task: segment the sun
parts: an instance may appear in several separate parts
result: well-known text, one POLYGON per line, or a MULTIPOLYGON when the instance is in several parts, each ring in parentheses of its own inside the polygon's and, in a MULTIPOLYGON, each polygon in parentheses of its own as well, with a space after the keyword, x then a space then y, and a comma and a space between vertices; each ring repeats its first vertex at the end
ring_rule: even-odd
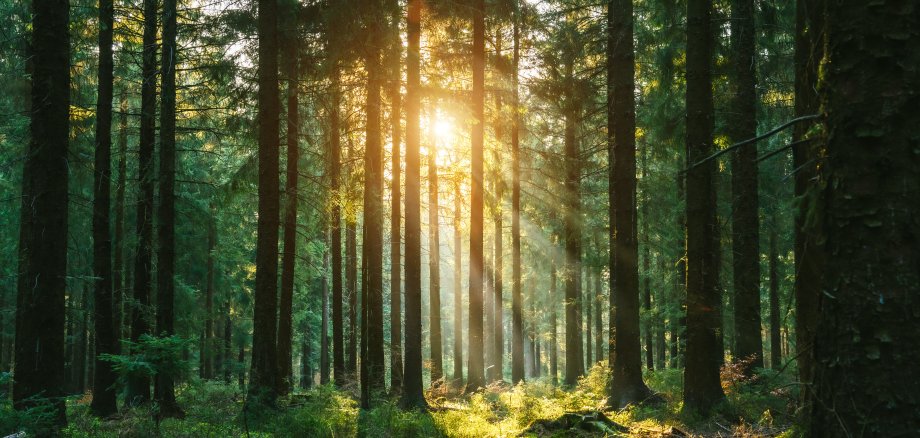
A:
POLYGON ((448 120, 445 118, 440 117, 435 120, 433 129, 435 135, 439 142, 443 143, 452 139, 453 137, 454 129, 453 125, 450 120, 448 120))

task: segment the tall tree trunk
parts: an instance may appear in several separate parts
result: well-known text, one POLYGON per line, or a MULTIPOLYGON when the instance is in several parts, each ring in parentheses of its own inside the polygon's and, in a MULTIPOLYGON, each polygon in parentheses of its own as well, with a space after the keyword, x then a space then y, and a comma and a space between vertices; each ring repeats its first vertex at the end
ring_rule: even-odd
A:
MULTIPOLYGON (((319 280, 319 288, 321 295, 321 318, 320 341, 320 385, 326 385, 330 383, 329 334, 328 336, 329 326, 329 299, 328 282, 326 276, 328 265, 328 258, 326 254, 323 255, 323 276, 319 280)), ((328 246, 329 236, 326 236, 328 246)))
MULTIPOLYGON (((643 306, 645 309, 646 317, 644 338, 645 348, 645 362, 647 370, 654 370, 654 356, 653 333, 653 327, 655 323, 652 317, 652 302, 650 268, 651 262, 650 239, 649 235, 647 207, 648 199, 644 197, 642 204, 641 210, 643 249, 642 253, 643 273, 642 279, 643 285, 643 306)), ((642 153, 643 169, 643 177, 645 177, 645 162, 646 152, 644 149, 642 153)))
MULTIPOLYGON (((114 11, 112 0, 99 0, 99 53, 96 131, 96 146, 94 168, 93 239, 93 268, 96 279, 94 291, 95 313, 94 318, 97 350, 99 354, 117 354, 117 338, 114 320, 113 291, 112 244, 110 231, 111 177, 111 138, 113 87, 113 57, 112 50, 114 11)), ((94 356, 95 372, 91 411, 96 416, 105 417, 117 412, 115 386, 116 376, 111 363, 94 356)))
POLYGON ((611 266, 615 282, 611 282, 611 332, 609 360, 612 365, 612 381, 609 402, 610 406, 616 408, 646 400, 651 392, 642 380, 639 316, 638 251, 636 223, 636 174, 635 111, 634 91, 635 73, 633 42, 633 0, 615 0, 608 5, 608 142, 610 165, 611 209, 611 266))
MULTIPOLYGON (((494 193, 493 214, 494 231, 493 235, 494 241, 493 247, 494 255, 492 266, 492 283, 494 296, 492 301, 493 307, 493 325, 489 328, 493 334, 492 344, 485 347, 492 349, 493 365, 489 374, 489 381, 495 382, 503 380, 503 313, 504 309, 503 300, 503 200, 505 183, 501 164, 502 146, 504 139, 503 105, 501 93, 495 93, 496 116, 494 129, 496 142, 492 155, 494 193)), ((495 44, 496 58, 502 60, 502 37, 501 26, 496 28, 495 44)))
MULTIPOLYGON (((656 309, 653 313, 654 322, 653 325, 655 340, 655 365, 658 370, 664 370, 666 367, 666 355, 667 345, 665 337, 665 319, 663 309, 666 304, 666 287, 660 286, 657 291, 654 297, 655 305, 656 309)), ((658 272, 666 272, 667 266, 664 258, 658 257, 658 272)))
MULTIPOLYGON (((382 34, 379 19, 376 15, 371 14, 367 29, 370 43, 366 47, 367 91, 366 126, 364 213, 364 235, 363 246, 365 255, 366 273, 363 277, 367 290, 367 301, 362 302, 362 306, 367 316, 367 353, 363 358, 367 363, 367 391, 362 390, 362 405, 367 407, 385 391, 385 377, 383 322, 383 207, 383 162, 380 115, 381 95, 381 77, 382 69, 379 49, 377 42, 382 34)), ((374 11, 380 10, 377 2, 372 2, 374 11)))
MULTIPOLYGON (((672 338, 671 347, 671 358, 670 367, 679 368, 683 366, 683 356, 685 352, 686 338, 686 295, 687 287, 686 238, 686 209, 677 213, 676 224, 681 232, 675 243, 678 250, 678 259, 676 263, 677 271, 675 277, 675 299, 679 304, 680 316, 670 322, 670 329, 672 338)), ((684 204, 685 179, 683 175, 677 175, 677 196, 679 205, 684 204)), ((686 167, 686 157, 681 162, 682 166, 686 167)))
POLYGON ((232 320, 230 314, 230 309, 229 298, 225 307, 225 316, 224 323, 222 364, 224 376, 224 383, 228 385, 230 384, 232 375, 232 327, 232 320))
MULTIPOLYGON (((431 368, 431 381, 433 386, 443 378, 443 365, 442 342, 440 283, 440 257, 438 180, 437 147, 434 136, 430 139, 432 143, 427 155, 428 160, 429 204, 428 202, 429 219, 429 305, 431 368)), ((434 126, 434 103, 430 112, 429 126, 434 126)))
POLYGON ((427 404, 423 394, 422 371, 421 278, 421 221, 420 212, 421 192, 420 169, 420 68, 421 0, 408 0, 407 31, 408 46, 407 57, 406 136, 405 261, 405 344, 403 393, 400 404, 405 408, 424 408, 427 404))
POLYGON ((312 355, 311 348, 311 333, 309 324, 305 324, 303 328, 303 333, 301 357, 301 370, 300 387, 306 390, 312 388, 313 384, 313 369, 311 365, 311 359, 312 355))
MULTIPOLYGON (((757 150, 755 144, 737 149, 732 155, 732 241, 733 255, 735 356, 740 359, 753 357, 753 361, 745 371, 748 375, 756 368, 763 368, 763 350, 761 336, 760 290, 760 269, 757 150)), ((756 108, 756 76, 754 0, 731 0, 731 51, 733 59, 731 73, 731 108, 728 126, 730 140, 734 143, 755 137, 757 133, 756 108)))
MULTIPOLYGON (((821 146, 815 138, 799 145, 793 149, 793 165, 795 169, 795 197, 805 201, 796 211, 794 246, 796 275, 794 280, 797 365, 800 381, 805 384, 802 388, 802 399, 806 413, 811 399, 811 384, 814 372, 813 345, 818 316, 820 291, 822 280, 824 244, 822 225, 819 221, 807 219, 812 211, 820 211, 818 176, 818 162, 821 146)), ((797 117, 817 114, 821 108, 817 92, 819 66, 825 54, 825 26, 826 0, 798 0, 796 14, 795 60, 795 112, 797 117)), ((809 124, 798 124, 793 133, 793 142, 802 142, 808 139, 809 124)))
POLYGON ((558 304, 556 256, 555 239, 551 238, 552 245, 550 249, 551 253, 550 286, 549 296, 550 304, 550 351, 549 355, 550 363, 550 372, 553 385, 558 385, 558 341, 557 312, 558 304))
POLYGON ((769 247, 769 293, 770 315, 770 365, 772 369, 779 370, 781 366, 782 352, 781 326, 778 271, 779 256, 777 247, 778 233, 777 215, 775 209, 771 213, 770 224, 769 247))
POLYGON ((484 274, 483 305, 484 313, 483 318, 484 322, 483 339, 484 349, 483 353, 487 382, 491 382, 492 373, 495 366, 494 349, 494 310, 493 271, 493 260, 494 254, 492 250, 492 239, 488 238, 484 235, 484 243, 483 247, 484 257, 484 274))
MULTIPOLYGON (((580 115, 579 102, 575 102, 571 95, 572 90, 567 90, 565 115, 564 148, 565 171, 563 204, 564 208, 563 234, 565 238, 565 273, 563 279, 565 290, 566 348, 566 371, 564 381, 566 385, 575 385, 578 379, 584 372, 584 364, 581 329, 581 279, 582 275, 581 258, 582 247, 581 224, 580 179, 581 173, 579 144, 576 134, 576 120, 580 115)), ((565 74, 568 82, 572 81, 574 59, 566 59, 565 74)))
POLYGON ((595 356, 594 363, 601 362, 604 360, 603 347, 603 335, 602 310, 603 296, 601 282, 601 273, 595 273, 594 278, 595 282, 594 307, 594 327, 595 341, 594 348, 595 356))
MULTIPOLYGON (((176 0, 163 0, 163 9, 162 53, 161 62, 161 91, 159 171, 159 204, 157 228, 158 233, 157 272, 157 336, 174 336, 175 272, 175 216, 176 144, 176 64, 178 60, 176 38, 176 29, 177 13, 176 0)), ((174 377, 168 373, 158 373, 155 379, 155 397, 159 407, 159 415, 166 417, 180 417, 185 416, 177 405, 174 388, 174 377)))
POLYGON ((252 359, 248 391, 247 404, 257 404, 274 405, 277 395, 278 381, 277 350, 277 317, 279 206, 279 121, 280 103, 278 77, 277 0, 258 0, 258 89, 259 162, 258 211, 256 262, 257 268, 254 306, 252 359))
POLYGON ((920 340, 920 243, 917 208, 920 203, 920 159, 916 129, 920 116, 916 110, 920 97, 920 54, 916 49, 920 41, 920 10, 916 3, 890 2, 849 4, 833 1, 827 9, 827 61, 822 68, 822 108, 826 114, 827 185, 823 193, 823 227, 826 237, 822 295, 814 342, 814 397, 809 431, 811 436, 911 436, 920 430, 920 351, 915 347, 920 340))
POLYGON ((463 328, 462 317, 463 313, 462 306, 462 283, 461 279, 462 271, 462 247, 461 216, 461 197, 460 182, 456 181, 454 187, 454 216, 453 220, 454 236, 454 243, 453 247, 454 257, 453 285, 454 305, 453 330, 454 334, 453 355, 453 364, 454 368, 453 377, 454 386, 458 388, 462 387, 463 381, 463 328))
MULTIPOLYGON (((299 149, 299 66, 297 24, 291 17, 297 14, 298 8, 295 4, 287 4, 289 16, 285 20, 286 28, 282 33, 285 39, 284 72, 287 83, 286 146, 287 157, 285 185, 285 208, 284 221, 282 267, 280 290, 277 341, 278 367, 279 376, 277 390, 280 395, 287 395, 293 388, 293 299, 297 249, 297 236, 299 149)), ((333 239, 332 250, 341 250, 340 240, 333 239)), ((341 276, 338 276, 339 290, 341 297, 341 276)), ((336 276, 333 274, 333 291, 335 291, 336 276)), ((338 230, 338 222, 334 222, 332 228, 338 230)), ((332 301, 341 303, 341 299, 332 301)))
POLYGON ((127 180, 127 150, 128 136, 127 132, 128 126, 128 106, 127 93, 122 91, 120 97, 119 131, 118 138, 118 178, 115 190, 115 201, 114 238, 113 242, 114 256, 112 277, 113 281, 113 304, 115 335, 115 352, 121 354, 121 341, 125 336, 125 292, 127 284, 127 267, 125 253, 125 235, 124 231, 125 217, 125 188, 127 180))
MULTIPOLYGON (((152 278, 154 171, 154 147, 155 139, 157 52, 157 0, 143 0, 144 16, 140 135, 138 157, 138 183, 136 223, 137 245, 133 278, 133 303, 131 327, 131 342, 138 343, 141 336, 150 332, 150 301, 152 278)), ((150 398, 150 382, 148 377, 138 374, 129 377, 126 399, 128 405, 133 406, 146 403, 150 398)))
MULTIPOLYGON (((349 367, 353 367, 354 371, 357 371, 358 345, 359 336, 358 325, 359 316, 358 313, 358 302, 359 294, 357 278, 357 242, 356 217, 348 215, 344 218, 345 222, 345 282, 349 303, 349 330, 350 334, 349 345, 350 354, 349 361, 349 367)), ((349 158, 352 155, 349 147, 349 158)))
POLYGON ((484 268, 483 251, 484 147, 484 79, 485 57, 485 9, 484 0, 473 0, 472 5, 473 48, 472 59, 472 118, 478 122, 473 123, 471 138, 471 180, 470 265, 469 304, 469 365, 467 387, 471 390, 475 390, 485 385, 483 339, 483 280, 484 268))
POLYGON ((594 362, 593 358, 594 356, 593 342, 594 336, 592 321, 594 298, 596 291, 592 290, 593 284, 592 280, 593 276, 591 269, 586 269, 584 302, 585 304, 584 311, 586 316, 584 325, 585 333, 585 350, 586 370, 590 370, 594 362))
POLYGON ((402 218, 401 205, 401 115, 401 63, 402 43, 399 24, 401 17, 401 11, 398 0, 393 0, 393 14, 391 22, 390 69, 390 78, 389 94, 391 105, 391 123, 392 163, 391 172, 392 176, 391 189, 391 222, 390 311, 390 331, 391 335, 390 354, 390 391, 392 395, 400 394, 403 379, 402 340, 402 302, 401 223, 402 218))
MULTIPOLYGON (((521 203, 520 194, 521 189, 520 176, 520 141, 519 86, 520 40, 521 12, 519 2, 515 0, 514 9, 513 48, 513 74, 512 81, 513 93, 512 128, 511 132, 512 162, 512 297, 512 343, 511 347, 512 359, 512 385, 524 380, 523 351, 523 328, 521 286, 521 241, 520 218, 521 203)), ((554 384, 556 378, 555 361, 553 361, 553 374, 554 384)), ((555 359, 555 342, 553 342, 553 350, 551 356, 555 359)), ((555 331, 555 319, 553 319, 553 328, 555 331)))
MULTIPOLYGON (((333 199, 330 215, 330 244, 332 273, 332 296, 331 300, 332 312, 332 328, 333 372, 336 385, 345 385, 346 373, 353 373, 357 360, 354 324, 350 321, 349 359, 347 365, 344 356, 344 325, 343 312, 341 210, 340 200, 343 198, 340 178, 341 166, 340 104, 341 98, 340 70, 337 64, 331 71, 333 88, 330 115, 330 144, 329 149, 330 163, 330 180, 333 199)), ((350 289, 350 298, 356 291, 350 289)))
POLYGON ((721 297, 719 292, 717 254, 719 249, 713 179, 715 163, 711 160, 699 165, 695 163, 711 155, 713 148, 713 111, 711 63, 713 34, 711 20, 712 0, 689 0, 687 8, 687 94, 686 99, 687 127, 686 138, 687 158, 691 168, 686 175, 687 233, 687 334, 683 395, 685 410, 705 415, 726 399, 718 378, 723 351, 720 337, 721 329, 721 297))

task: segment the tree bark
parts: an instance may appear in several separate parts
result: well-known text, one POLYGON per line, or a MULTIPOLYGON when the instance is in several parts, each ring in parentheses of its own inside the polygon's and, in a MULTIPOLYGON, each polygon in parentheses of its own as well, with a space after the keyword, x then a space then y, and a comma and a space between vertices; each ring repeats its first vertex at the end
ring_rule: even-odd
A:
POLYGON ((405 258, 405 338, 403 388, 401 406, 408 409, 423 408, 427 406, 423 393, 422 371, 421 264, 421 219, 420 214, 421 192, 420 168, 420 68, 421 0, 409 0, 407 7, 407 38, 406 135, 405 258))
POLYGON ((770 365, 772 369, 779 370, 781 366, 782 351, 781 326, 778 268, 779 258, 777 244, 778 235, 777 224, 776 211, 774 210, 771 215, 770 224, 769 247, 769 292, 770 314, 770 365))
POLYGON ((824 272, 820 310, 814 341, 815 374, 810 435, 817 437, 844 436, 910 436, 920 430, 920 350, 913 348, 920 340, 920 241, 917 208, 920 203, 920 158, 915 128, 920 122, 917 106, 920 101, 920 54, 916 49, 920 41, 920 12, 916 3, 889 1, 878 3, 829 3, 827 11, 827 62, 822 64, 822 108, 826 113, 827 156, 826 167, 828 184, 823 192, 823 229, 826 235, 824 272))
POLYGON ((390 391, 393 396, 401 393, 403 374, 402 343, 402 296, 401 223, 402 219, 401 204, 401 125, 401 62, 402 44, 399 25, 401 14, 398 0, 393 0, 393 15, 390 29, 392 41, 389 54, 390 68, 390 82, 389 93, 391 105, 392 178, 391 187, 391 220, 390 313, 390 327, 391 333, 390 356, 391 370, 390 391))
POLYGON ((463 326, 462 317, 463 313, 462 306, 462 282, 461 278, 462 272, 462 243, 461 220, 461 197, 460 182, 456 181, 454 187, 454 216, 453 220, 454 236, 454 243, 453 247, 454 257, 453 285, 454 307, 453 329, 454 333, 453 356, 453 364, 454 368, 453 377, 454 386, 459 389, 463 384, 463 326))
MULTIPOLYGON (((157 269, 157 336, 164 337, 174 336, 175 306, 175 220, 176 140, 176 65, 178 60, 176 38, 176 0, 163 0, 162 32, 161 83, 161 91, 159 171, 159 203, 157 227, 158 236, 157 269)), ((175 398, 174 376, 161 371, 155 378, 155 398, 159 407, 159 414, 164 417, 183 417, 184 413, 179 408, 175 398)))
MULTIPOLYGON (((683 396, 685 410, 705 415, 726 399, 718 378, 723 352, 721 342, 721 298, 718 286, 718 266, 716 262, 719 245, 716 224, 716 211, 713 176, 715 163, 711 160, 688 171, 686 176, 687 260, 687 333, 683 396)), ((713 147, 712 53, 713 34, 711 21, 712 9, 711 0, 689 0, 687 8, 687 93, 686 100, 687 122, 686 143, 688 162, 695 163, 711 154, 713 147)))
MULTIPOLYGON (((429 201, 428 205, 429 215, 429 305, 431 368, 431 379, 432 385, 436 385, 443 377, 442 331, 441 322, 440 268, 440 254, 438 198, 438 180, 437 147, 434 136, 431 137, 432 143, 427 155, 428 163, 429 201)), ((434 105, 432 105, 429 120, 429 126, 433 126, 434 118, 434 105)))
MULTIPOLYGON (((341 142, 340 113, 341 97, 340 70, 337 64, 332 69, 332 99, 330 111, 330 144, 329 148, 331 193, 333 198, 330 215, 330 245, 332 274, 332 327, 333 373, 336 385, 345 385, 349 367, 353 373, 357 363, 357 359, 354 324, 350 321, 349 360, 345 363, 344 352, 344 329, 343 306, 342 270, 341 201, 343 197, 340 178, 341 168, 341 142)), ((355 293, 354 289, 350 289, 350 298, 355 293)))
MULTIPOLYGON (((519 3, 515 0, 514 8, 513 49, 513 74, 512 81, 513 93, 512 128, 511 132, 512 162, 512 279, 512 342, 511 346, 512 360, 512 384, 516 384, 524 379, 523 353, 523 328, 521 286, 521 242, 520 219, 521 202, 520 163, 520 109, 519 86, 520 40, 521 12, 519 3)), ((555 383, 556 376, 555 361, 553 361, 553 378, 555 383)), ((552 357, 555 358, 555 341, 553 347, 552 357)), ((555 319, 553 319, 553 328, 555 331, 555 319)))
POLYGON ((550 351, 549 355, 550 363, 550 372, 553 385, 558 385, 558 344, 557 309, 558 305, 557 276, 555 238, 551 238, 551 250, 550 289, 549 295, 550 303, 550 351))
POLYGON ((248 390, 247 405, 274 405, 277 397, 278 378, 277 353, 277 312, 279 208, 279 123, 280 103, 278 77, 277 0, 258 0, 258 7, 258 89, 259 162, 258 211, 256 261, 257 268, 254 306, 252 359, 248 390))
MULTIPOLYGON (((284 54, 284 73, 287 83, 286 146, 287 156, 285 186, 285 207, 283 228, 284 250, 282 259, 277 340, 278 368, 279 374, 277 392, 281 395, 287 395, 293 388, 293 301, 297 248, 297 232, 299 163, 300 159, 299 146, 299 66, 297 24, 292 18, 299 9, 293 4, 287 4, 288 14, 282 34, 285 41, 284 54)), ((337 248, 340 254, 340 240, 333 239, 333 254, 337 248)), ((341 275, 338 276, 339 290, 341 295, 341 275)), ((337 277, 333 274, 333 291, 337 277)), ((338 221, 331 226, 338 230, 338 221)), ((341 303, 341 299, 332 301, 341 303)))
MULTIPOLYGON (((584 362, 581 327, 581 307, 582 271, 581 260, 582 254, 580 182, 581 172, 580 149, 576 133, 576 125, 580 116, 580 104, 572 95, 573 89, 566 90, 564 117, 564 164, 565 172, 563 188, 564 194, 563 204, 564 210, 563 231, 565 252, 563 280, 565 291, 566 349, 566 369, 564 384, 572 386, 576 384, 578 378, 584 374, 584 362)), ((574 60, 570 58, 565 61, 565 74, 567 82, 572 82, 574 60)))
POLYGON ((484 265, 483 255, 484 143, 484 79, 485 57, 485 11, 484 0, 472 0, 473 49, 472 58, 472 91, 471 108, 474 121, 471 136, 471 180, 470 265, 469 304, 469 366, 467 384, 468 389, 475 390, 485 385, 483 345, 483 283, 484 265))
POLYGON ((611 210, 611 266, 615 283, 611 283, 611 318, 610 361, 613 367, 609 406, 617 408, 647 400, 651 392, 642 380, 639 317, 638 248, 636 222, 636 177, 635 102, 634 95, 635 69, 633 43, 633 0, 615 0, 608 5, 608 15, 608 143, 610 164, 611 210))
POLYGON ((128 281, 125 251, 125 235, 124 231, 125 217, 125 189, 127 178, 127 150, 128 108, 127 93, 122 91, 120 97, 119 131, 118 138, 118 178, 115 190, 115 201, 114 238, 113 242, 114 256, 112 277, 113 281, 113 304, 115 335, 115 346, 117 355, 121 353, 121 341, 125 336, 125 292, 128 281))
MULTIPOLYGON (((135 343, 139 342, 141 335, 149 334, 150 326, 150 301, 152 278, 154 171, 154 145, 155 139, 157 52, 157 0, 143 0, 144 15, 142 77, 140 131, 138 158, 138 183, 136 223, 137 247, 135 258, 133 293, 134 297, 131 326, 131 341, 135 343)), ((146 403, 150 398, 150 381, 145 375, 129 375, 126 402, 130 407, 146 403)))
MULTIPOLYGON (((97 350, 98 354, 116 354, 118 343, 114 318, 113 291, 112 244, 110 231, 111 177, 111 140, 113 89, 113 57, 112 50, 114 11, 112 0, 99 0, 99 49, 98 86, 95 141, 96 145, 94 168, 93 237, 93 268, 96 279, 94 287, 95 313, 94 318, 97 350)), ((93 399, 91 405, 91 412, 98 417, 106 417, 117 412, 115 386, 116 376, 111 363, 95 357, 93 399)))
MULTIPOLYGON (((745 372, 750 375, 754 369, 764 367, 761 334, 759 216, 757 153, 756 144, 737 149, 732 155, 732 228, 735 354, 737 359, 754 358, 745 372)), ((732 63, 730 87, 732 91, 728 132, 731 143, 735 143, 757 136, 756 106, 757 108, 754 5, 754 0, 731 0, 731 51, 732 63)))

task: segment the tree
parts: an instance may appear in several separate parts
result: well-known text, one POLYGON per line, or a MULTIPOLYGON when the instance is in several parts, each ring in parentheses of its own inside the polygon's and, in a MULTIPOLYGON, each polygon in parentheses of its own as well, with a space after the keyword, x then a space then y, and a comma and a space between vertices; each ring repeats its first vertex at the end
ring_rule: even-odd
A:
POLYGON ((454 229, 453 248, 454 257, 453 276, 454 313, 453 320, 454 343, 453 344, 453 364, 454 368, 453 379, 454 386, 458 388, 462 387, 463 381, 463 350, 462 293, 461 289, 462 263, 462 242, 461 219, 461 197, 460 182, 455 180, 454 187, 454 210, 453 225, 454 229))
POLYGON ((400 404, 406 409, 425 408, 427 404, 423 395, 422 372, 421 273, 421 232, 420 203, 421 191, 420 168, 420 66, 421 0, 409 0, 407 7, 407 43, 406 124, 406 135, 405 256, 405 336, 403 390, 400 404))
MULTIPOLYGON (((432 136, 432 143, 428 149, 428 163, 429 201, 428 205, 429 219, 429 305, 431 368, 431 382, 437 382, 443 378, 442 332, 441 321, 440 276, 440 244, 439 233, 437 144, 432 136)), ((429 117, 429 126, 433 126, 433 117, 429 117)))
MULTIPOLYGON (((131 321, 131 341, 136 344, 142 335, 149 333, 150 302, 152 276, 154 177, 154 153, 156 108, 157 4, 156 0, 144 0, 143 5, 144 9, 140 133, 138 153, 138 185, 136 222, 137 246, 135 258, 133 294, 134 298, 131 321)), ((150 382, 146 376, 136 374, 129 377, 126 399, 127 405, 137 405, 145 403, 150 400, 150 382)))
POLYGON ((401 151, 401 63, 402 43, 399 24, 402 16, 398 0, 393 0, 392 8, 390 57, 390 81, 389 94, 391 105, 392 180, 391 185, 391 227, 390 314, 391 345, 390 352, 391 373, 390 390, 393 395, 401 392, 403 376, 402 343, 402 303, 401 226, 401 151))
POLYGON ((920 164, 917 135, 912 128, 920 122, 920 115, 914 110, 920 98, 920 54, 915 50, 920 41, 920 17, 916 6, 889 1, 876 4, 829 4, 827 11, 827 65, 822 70, 822 109, 826 112, 827 186, 823 192, 823 229, 826 236, 823 293, 814 342, 815 375, 809 434, 814 437, 863 435, 910 436, 920 429, 920 369, 916 366, 920 351, 910 347, 920 341, 920 269, 920 244, 918 240, 916 206, 920 204, 920 164))
POLYGON ((712 5, 711 0, 687 0, 687 72, 686 111, 687 115, 686 144, 689 169, 686 173, 687 234, 687 308, 686 345, 683 398, 685 410, 706 414, 726 399, 719 378, 719 369, 722 361, 720 295, 718 285, 718 266, 716 260, 719 244, 716 229, 716 212, 713 186, 714 160, 705 160, 712 152, 713 146, 712 51, 713 36, 711 23, 712 5))
MULTIPOLYGON (((176 65, 178 60, 176 39, 177 15, 176 0, 163 0, 162 32, 161 83, 159 190, 157 274, 157 312, 156 327, 158 336, 168 337, 174 335, 175 273, 175 229, 176 133, 176 65)), ((184 416, 175 399, 174 376, 163 372, 156 374, 154 395, 159 407, 160 416, 168 417, 180 417, 184 416)))
MULTIPOLYGON (((296 18, 299 4, 288 2, 286 8, 288 13, 282 34, 285 43, 284 52, 284 71, 287 84, 286 145, 287 156, 285 186, 285 206, 283 230, 284 247, 280 289, 277 346, 279 375, 277 391, 281 395, 287 395, 293 387, 292 351, 293 347, 293 300, 297 246, 298 187, 299 171, 299 92, 299 42, 296 18)), ((332 300, 341 304, 341 254, 340 235, 337 240, 334 232, 338 230, 338 220, 333 221, 333 273, 335 273, 335 258, 337 248, 339 257, 339 276, 333 275, 333 295, 335 295, 336 279, 339 287, 339 300, 332 300)), ((332 187, 337 186, 335 180, 332 187)))
POLYGON ((612 368, 612 378, 609 401, 610 407, 619 408, 646 400, 652 393, 642 380, 639 317, 639 293, 636 188, 635 104, 634 97, 635 69, 633 41, 633 0, 617 0, 608 4, 608 141, 610 169, 611 225, 611 309, 611 320, 610 361, 612 368))
MULTIPOLYGON (((760 255, 759 234, 757 148, 753 146, 738 148, 732 155, 732 232, 734 299, 735 356, 740 359, 754 358, 745 371, 750 374, 755 368, 763 368, 763 352, 761 334, 760 291, 760 255)), ((731 81, 731 105, 729 125, 729 140, 735 143, 757 136, 756 105, 757 101, 756 86, 754 0, 731 0, 731 54, 732 58, 731 81)))
MULTIPOLYGON (((797 359, 797 365, 800 381, 807 384, 812 382, 814 367, 813 345, 819 309, 823 264, 824 242, 820 221, 809 220, 809 213, 820 208, 818 176, 818 164, 820 144, 808 134, 810 124, 797 124, 793 133, 793 143, 799 143, 793 149, 793 166, 797 169, 795 175, 795 197, 805 201, 796 212, 794 228, 795 278, 794 283, 796 310, 795 314, 797 359)), ((795 73, 795 115, 800 117, 818 114, 820 101, 817 91, 819 65, 825 54, 824 28, 825 24, 826 0, 798 0, 796 4, 795 73)), ((802 393, 806 408, 811 399, 811 385, 804 385, 802 393)))
POLYGON ((50 404, 54 422, 59 428, 66 425, 66 409, 63 397, 64 375, 65 280, 67 273, 68 188, 70 77, 69 1, 36 0, 32 4, 31 77, 31 102, 30 139, 23 167, 17 291, 15 352, 16 379, 13 384, 13 401, 15 409, 24 410, 46 403, 50 404))
MULTIPOLYGON (((513 72, 512 83, 513 91, 512 128, 511 132, 512 164, 512 279, 512 383, 516 384, 524 379, 522 298, 521 293, 521 245, 520 216, 521 210, 520 151, 520 108, 519 85, 520 39, 521 14, 520 5, 515 0, 514 9, 513 50, 513 72)), ((554 380, 556 373, 555 367, 552 371, 554 380)))
POLYGON ((469 359, 467 385, 468 389, 475 390, 485 385, 483 339, 483 298, 484 270, 483 249, 484 147, 484 79, 485 57, 485 9, 484 0, 473 0, 472 5, 473 44, 472 51, 472 72, 473 80, 471 104, 473 121, 471 140, 471 188, 470 203, 471 207, 470 238, 469 329, 469 359))
POLYGON ((94 315, 96 352, 94 370, 94 395, 91 406, 92 413, 101 418, 117 413, 115 384, 116 375, 110 362, 100 359, 101 355, 117 353, 118 332, 114 323, 112 249, 110 229, 111 179, 111 139, 114 67, 112 48, 114 17, 114 7, 111 0, 99 0, 99 54, 95 160, 94 167, 93 242, 93 265, 96 278, 94 292, 94 315))
MULTIPOLYGON (((333 334, 332 338, 333 358, 333 371, 336 384, 341 385, 345 384, 345 374, 348 367, 354 372, 353 364, 357 362, 357 354, 353 351, 347 365, 344 359, 344 335, 342 273, 341 196, 341 169, 340 86, 340 71, 337 58, 333 57, 330 61, 332 65, 330 73, 332 82, 332 100, 330 110, 329 154, 330 186, 333 196, 330 215, 330 244, 332 275, 332 318, 333 334)), ((350 349, 355 343, 355 331, 351 330, 350 349)), ((350 292, 353 296, 356 292, 353 288, 350 292)))
POLYGON ((367 74, 366 136, 364 172, 365 176, 364 205, 364 234, 363 247, 366 271, 363 277, 367 300, 362 301, 362 308, 366 315, 366 354, 362 357, 366 365, 367 376, 366 385, 362 385, 362 405, 366 408, 371 406, 373 400, 382 395, 385 389, 384 378, 385 374, 383 324, 383 233, 383 160, 380 117, 382 72, 380 52, 377 42, 383 33, 379 17, 373 13, 381 10, 378 0, 373 0, 368 3, 366 22, 368 38, 364 51, 367 74))
POLYGON ((277 37, 278 5, 276 0, 258 0, 258 134, 259 138, 258 161, 259 172, 258 191, 258 212, 256 262, 256 282, 253 321, 252 354, 247 401, 247 407, 259 405, 274 405, 277 397, 278 380, 277 351, 277 312, 279 208, 279 121, 280 105, 278 73, 278 44, 277 37))

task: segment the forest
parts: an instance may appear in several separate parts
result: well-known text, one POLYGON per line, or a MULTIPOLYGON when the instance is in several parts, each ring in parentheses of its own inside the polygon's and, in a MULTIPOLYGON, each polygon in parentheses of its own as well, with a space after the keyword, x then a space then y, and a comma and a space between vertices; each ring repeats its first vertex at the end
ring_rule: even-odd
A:
POLYGON ((920 43, 920 2, 912 0, 0 0, 0 437, 913 437, 920 436, 920 43))

